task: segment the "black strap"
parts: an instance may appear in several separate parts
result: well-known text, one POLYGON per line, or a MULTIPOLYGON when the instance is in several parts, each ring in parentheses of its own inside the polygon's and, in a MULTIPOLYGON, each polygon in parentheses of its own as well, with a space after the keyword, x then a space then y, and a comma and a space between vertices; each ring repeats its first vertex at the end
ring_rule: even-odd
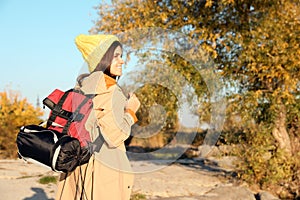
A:
MULTIPOLYGON (((63 118, 67 120, 68 119, 71 117, 72 117, 73 113, 72 112, 61 109, 59 113, 58 112, 58 116, 63 118)), ((47 106, 50 110, 53 110, 56 105, 57 104, 52 101, 52 100, 47 97, 47 99, 46 97, 43 101, 43 104, 47 106)))
MULTIPOLYGON (((88 196, 84 186, 86 179, 87 172, 89 165, 89 161, 86 166, 85 171, 83 177, 82 176, 82 166, 79 166, 79 171, 80 169, 79 176, 80 180, 81 178, 81 183, 82 187, 80 193, 81 191, 80 200, 84 200, 84 195, 87 199, 88 197, 88 196)), ((78 189, 79 191, 79 186, 76 190, 76 194, 78 189)), ((76 198, 76 195, 75 196, 76 198)))
POLYGON ((71 90, 67 90, 60 99, 58 103, 56 104, 55 104, 50 117, 47 122, 47 127, 51 126, 52 122, 54 122, 57 116, 64 116, 62 112, 62 106, 66 99, 69 93, 73 91, 73 89, 69 89, 71 90))
POLYGON ((67 111, 62 109, 62 107, 66 99, 70 92, 75 92, 84 95, 84 93, 80 90, 76 90, 72 88, 72 89, 67 90, 60 99, 58 103, 56 104, 49 99, 48 98, 44 99, 43 103, 52 110, 51 116, 49 118, 47 122, 47 128, 51 126, 52 122, 56 121, 55 120, 58 116, 67 120, 67 122, 63 129, 62 133, 67 134, 67 133, 72 122, 77 121, 81 121, 84 117, 86 115, 79 113, 79 112, 82 107, 86 104, 88 100, 93 98, 95 96, 93 95, 85 95, 86 97, 76 109, 74 112, 67 111))
POLYGON ((95 152, 99 152, 105 141, 103 136, 102 134, 99 126, 97 126, 99 135, 98 136, 90 145, 89 148, 90 148, 90 152, 94 153, 95 152))
MULTIPOLYGON (((94 168, 95 160, 93 156, 94 151, 95 152, 99 152, 104 143, 104 138, 102 134, 99 126, 97 126, 99 135, 98 136, 95 140, 95 141, 89 144, 89 151, 91 152, 91 156, 90 159, 93 159, 93 166, 94 168)), ((79 175, 81 178, 82 184, 80 200, 83 199, 84 195, 88 198, 86 191, 84 187, 86 175, 87 170, 90 160, 87 164, 86 169, 84 175, 84 177, 82 177, 82 171, 81 166, 79 166, 80 170, 80 174, 79 175)), ((92 183, 91 200, 93 200, 94 180, 94 171, 93 169, 92 176, 92 183)), ((76 194, 77 192, 78 188, 77 190, 76 188, 76 194)))
POLYGON ((84 117, 84 115, 80 113, 79 112, 82 107, 86 104, 89 99, 90 101, 90 97, 86 96, 86 97, 80 104, 73 113, 73 114, 70 118, 69 117, 67 122, 63 129, 62 133, 65 134, 67 134, 69 128, 71 123, 75 121, 81 121, 84 117))

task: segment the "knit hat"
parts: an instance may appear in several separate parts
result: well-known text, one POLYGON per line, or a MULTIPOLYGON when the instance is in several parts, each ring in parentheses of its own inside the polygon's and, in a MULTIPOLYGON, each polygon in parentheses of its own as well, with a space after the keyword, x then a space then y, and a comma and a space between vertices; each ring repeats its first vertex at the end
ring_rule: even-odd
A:
POLYGON ((104 55, 114 41, 119 41, 117 37, 113 35, 102 35, 104 34, 96 35, 88 35, 80 34, 75 38, 75 42, 84 59, 87 63, 88 64, 88 68, 90 72, 94 71, 96 67, 101 60, 104 55))

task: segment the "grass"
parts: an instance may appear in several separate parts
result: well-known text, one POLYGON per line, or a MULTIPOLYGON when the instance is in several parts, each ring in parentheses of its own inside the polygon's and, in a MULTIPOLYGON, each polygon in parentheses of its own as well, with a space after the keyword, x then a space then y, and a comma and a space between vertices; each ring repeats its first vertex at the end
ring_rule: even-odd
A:
POLYGON ((133 194, 132 193, 130 200, 145 200, 146 198, 147 197, 143 194, 137 193, 133 194))
POLYGON ((31 178, 35 176, 23 175, 25 176, 17 177, 17 179, 20 179, 31 178))
POLYGON ((40 178, 38 182, 42 184, 46 184, 53 183, 55 184, 57 182, 57 178, 54 176, 45 176, 41 178, 40 178))

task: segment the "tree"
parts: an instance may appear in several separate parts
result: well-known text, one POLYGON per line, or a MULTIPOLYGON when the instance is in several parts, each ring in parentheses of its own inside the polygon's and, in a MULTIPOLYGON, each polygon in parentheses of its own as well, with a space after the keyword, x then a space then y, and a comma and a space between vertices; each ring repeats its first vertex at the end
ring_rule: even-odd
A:
MULTIPOLYGON (((100 20, 96 22, 93 32, 98 32, 102 31, 116 33, 127 31, 135 28, 152 27, 160 27, 184 32, 189 36, 198 40, 202 47, 213 57, 227 84, 237 83, 242 95, 247 96, 244 91, 257 94, 250 96, 255 98, 245 100, 244 104, 254 103, 262 98, 260 105, 265 106, 265 100, 273 105, 278 104, 277 108, 272 107, 273 111, 278 115, 277 119, 273 119, 274 128, 273 133, 281 148, 285 149, 287 153, 291 153, 291 147, 285 126, 285 109, 282 101, 287 101, 291 104, 295 102, 297 86, 299 81, 298 46, 297 42, 299 35, 298 1, 192 1, 126 1, 115 3, 110 7, 99 7, 100 20)), ((195 89, 203 87, 203 84, 193 84, 195 89)), ((200 78, 193 78, 190 82, 199 82, 200 78)), ((192 72, 184 70, 184 74, 192 74, 192 72)), ((139 40, 135 40, 135 43, 140 45, 139 40)), ((197 92, 198 95, 204 92, 197 92)), ((257 116, 256 112, 253 116, 257 116)))
POLYGON ((4 158, 15 158, 17 155, 17 150, 15 141, 19 128, 24 125, 33 124, 37 124, 43 121, 39 118, 44 114, 40 108, 36 108, 27 102, 26 98, 20 100, 20 95, 12 91, 7 92, 0 92, 0 146, 1 152, 0 156, 4 158))
POLYGON ((257 123, 264 122, 271 125, 272 133, 280 148, 284 150, 288 154, 292 154, 291 144, 287 129, 287 123, 288 107, 292 107, 296 105, 296 101, 299 97, 299 87, 300 67, 299 62, 300 56, 299 52, 300 26, 299 13, 300 15, 299 2, 293 1, 279 1, 268 9, 266 16, 254 20, 250 22, 256 24, 255 28, 248 30, 250 31, 242 35, 242 49, 238 64, 233 67, 228 67, 225 73, 230 74, 231 77, 239 82, 242 96, 242 108, 239 110, 247 110, 256 121, 257 123))
MULTIPOLYGON (((299 164, 294 168, 287 164, 280 168, 280 163, 291 163, 290 159, 298 158, 296 140, 291 140, 291 133, 298 139, 300 134, 298 126, 299 122, 300 74, 300 53, 299 49, 300 33, 300 0, 265 0, 261 1, 253 0, 225 0, 219 1, 209 0, 183 1, 157 0, 153 1, 145 0, 125 0, 105 6, 98 6, 99 19, 91 30, 91 33, 103 32, 117 34, 128 32, 137 28, 158 27, 183 33, 197 43, 190 45, 184 42, 180 43, 182 37, 171 34, 175 43, 190 51, 196 59, 201 57, 197 53, 200 47, 213 59, 214 67, 214 73, 221 75, 223 85, 226 86, 226 97, 229 103, 227 109, 228 116, 237 114, 241 116, 243 127, 241 133, 245 135, 247 145, 261 145, 266 153, 271 151, 273 156, 259 166, 259 170, 247 168, 261 184, 280 169, 286 176, 281 176, 281 182, 289 175, 293 177, 299 168, 299 164), (277 168, 261 175, 257 171, 266 171, 264 164, 278 161, 277 168)), ((166 64, 175 68, 189 81, 198 97, 204 103, 210 99, 207 90, 203 90, 203 82, 201 74, 189 67, 191 63, 185 63, 174 54, 169 54, 165 60, 166 64)), ((131 34, 124 38, 124 41, 133 41, 132 47, 137 49, 146 44, 150 38, 152 45, 158 44, 161 38, 153 39, 153 33, 145 31, 142 36, 131 34)), ((213 107, 208 103, 201 112, 202 116, 210 112, 213 107)), ((251 155, 258 155, 254 148, 250 149, 246 146, 251 155)), ((164 44, 166 49, 174 44, 164 44)), ((291 178, 290 183, 296 178, 291 178)), ((259 162, 252 159, 251 162, 259 162)))

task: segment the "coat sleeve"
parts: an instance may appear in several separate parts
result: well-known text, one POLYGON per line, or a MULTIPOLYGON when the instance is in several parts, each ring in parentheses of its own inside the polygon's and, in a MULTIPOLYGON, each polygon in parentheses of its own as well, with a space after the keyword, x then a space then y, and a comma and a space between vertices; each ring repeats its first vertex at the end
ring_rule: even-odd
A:
POLYGON ((115 148, 122 144, 130 135, 131 127, 135 122, 135 120, 131 113, 124 110, 126 103, 126 99, 123 94, 117 88, 111 92, 103 94, 98 95, 93 99, 94 107, 95 112, 97 120, 97 124, 100 128, 102 134, 106 142, 110 148, 115 148))

